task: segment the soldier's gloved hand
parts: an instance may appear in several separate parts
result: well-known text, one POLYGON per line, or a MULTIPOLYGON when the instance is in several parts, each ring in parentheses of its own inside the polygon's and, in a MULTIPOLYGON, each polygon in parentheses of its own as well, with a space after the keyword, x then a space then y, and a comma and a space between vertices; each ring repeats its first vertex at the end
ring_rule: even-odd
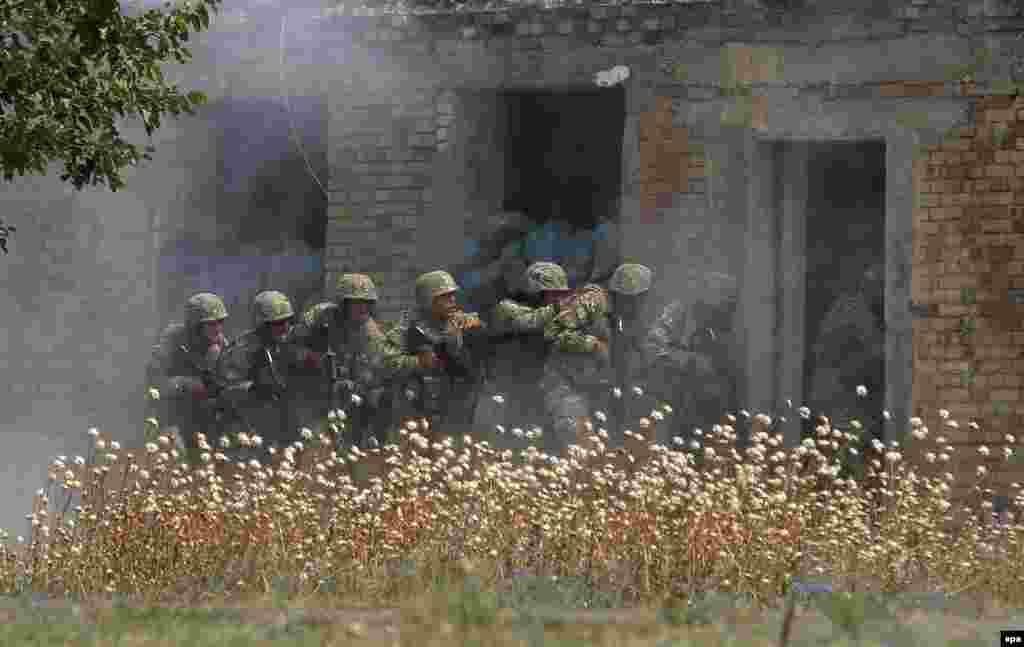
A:
POLYGON ((466 316, 463 322, 462 329, 466 331, 479 329, 483 327, 482 321, 478 317, 466 316))
POLYGON ((322 358, 321 354, 307 349, 304 354, 302 359, 304 367, 310 370, 315 370, 321 368, 322 358))
POLYGON ((206 401, 209 397, 209 393, 204 382, 194 382, 189 389, 190 394, 194 401, 206 401))
POLYGON ((422 370, 427 371, 437 368, 439 360, 436 354, 432 351, 422 351, 418 353, 417 358, 418 367, 422 370))

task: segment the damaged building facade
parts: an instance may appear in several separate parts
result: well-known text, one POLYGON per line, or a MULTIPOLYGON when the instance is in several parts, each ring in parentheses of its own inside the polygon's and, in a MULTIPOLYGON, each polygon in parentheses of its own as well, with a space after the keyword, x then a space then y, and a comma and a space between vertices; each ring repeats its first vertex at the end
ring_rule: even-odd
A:
MULTIPOLYGON (((1024 102, 1008 94, 1016 78, 1024 82, 1024 16, 1013 3, 986 1, 804 2, 800 7, 774 8, 770 2, 709 1, 546 9, 528 8, 425 15, 336 15, 331 22, 347 36, 326 53, 322 77, 330 110, 328 126, 329 200, 324 265, 327 283, 340 272, 357 268, 374 274, 382 290, 382 316, 391 317, 412 303, 415 275, 440 266, 456 270, 471 303, 485 303, 514 284, 516 263, 544 258, 566 263, 576 281, 599 278, 618 261, 635 260, 655 269, 660 299, 687 298, 706 271, 727 272, 739 280, 740 397, 750 410, 785 414, 787 400, 804 403, 814 383, 812 350, 821 319, 832 302, 870 266, 884 266, 884 377, 880 402, 894 416, 889 438, 903 438, 908 416, 921 415, 937 429, 936 411, 946 407, 963 427, 946 430, 965 468, 982 460, 965 446, 995 444, 1021 422, 1024 334, 1024 102), (612 86, 599 88, 594 79, 620 65, 629 71, 612 86), (566 223, 552 245, 554 222, 566 223), (966 420, 977 420, 982 430, 968 431, 966 420)), ((786 432, 794 441, 800 432, 794 411, 786 432)), ((1016 468, 993 467, 1010 481, 1016 468)))

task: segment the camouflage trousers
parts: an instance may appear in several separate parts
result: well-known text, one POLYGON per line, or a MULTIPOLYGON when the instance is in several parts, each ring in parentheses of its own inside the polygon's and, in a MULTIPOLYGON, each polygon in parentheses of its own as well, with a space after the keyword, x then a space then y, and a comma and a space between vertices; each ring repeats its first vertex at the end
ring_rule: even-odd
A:
MULTIPOLYGON (((334 406, 346 413, 345 430, 342 442, 364 446, 371 437, 376 438, 379 444, 385 444, 389 432, 388 427, 392 421, 390 412, 392 401, 390 389, 383 387, 371 389, 357 402, 352 400, 342 401, 342 389, 338 386, 339 393, 334 399, 334 406)), ((331 402, 327 395, 327 386, 322 377, 295 382, 301 386, 294 398, 295 418, 299 428, 305 427, 315 431, 324 431, 327 413, 331 402)))
POLYGON ((541 381, 544 394, 544 406, 549 422, 543 434, 543 447, 547 453, 555 455, 564 454, 570 444, 575 442, 578 420, 591 414, 592 409, 591 394, 573 383, 570 379, 562 377, 555 378, 550 376, 541 381))
POLYGON ((250 433, 256 430, 247 425, 248 417, 241 419, 213 411, 211 407, 204 405, 191 405, 195 407, 186 415, 170 416, 170 424, 164 426, 161 433, 171 437, 173 446, 191 462, 196 463, 204 451, 197 445, 196 434, 200 433, 204 435, 213 452, 221 451, 235 459, 235 450, 238 446, 238 436, 240 432, 250 433), (220 443, 222 436, 230 440, 230 447, 226 449, 220 443))
POLYGON ((473 435, 477 404, 480 386, 472 382, 459 380, 449 383, 446 378, 440 378, 440 392, 429 395, 425 392, 429 388, 415 381, 402 385, 395 397, 394 416, 396 425, 409 418, 426 418, 429 422, 432 433, 459 439, 464 435, 473 435))

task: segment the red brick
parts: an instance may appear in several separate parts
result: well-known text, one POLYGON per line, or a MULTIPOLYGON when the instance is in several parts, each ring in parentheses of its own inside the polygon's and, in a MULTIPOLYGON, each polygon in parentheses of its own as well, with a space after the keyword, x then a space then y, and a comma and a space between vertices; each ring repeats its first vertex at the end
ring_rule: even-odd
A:
MULTIPOLYGON (((987 165, 985 168, 985 175, 988 177, 1012 177, 1014 173, 1014 167, 1006 164, 998 164, 996 165, 987 165)), ((1000 153, 1004 151, 996 151, 1000 153)))
POLYGON ((924 200, 930 197, 934 198, 938 198, 938 206, 944 207, 957 206, 967 206, 970 202, 970 194, 962 193, 964 194, 942 194, 932 195, 924 194, 922 197, 922 204, 925 204, 924 200))
POLYGON ((1012 222, 1009 220, 987 220, 981 223, 982 231, 986 233, 1012 233, 1012 222))
POLYGON ((903 82, 905 96, 912 97, 928 97, 933 96, 933 83, 929 82, 903 82))
POLYGON ((939 401, 948 403, 959 402, 968 402, 972 399, 969 392, 967 389, 941 388, 938 391, 938 397, 939 401))
POLYGON ((1014 111, 1008 108, 990 109, 985 111, 985 120, 991 122, 1011 122, 1015 120, 1015 116, 1014 111))
POLYGON ((1021 395, 1019 389, 999 389, 997 390, 993 390, 991 396, 994 401, 1017 402, 1021 400, 1021 395))
POLYGON ((941 176, 950 179, 957 179, 962 180, 968 177, 969 165, 960 164, 960 165, 941 167, 942 171, 941 176))
POLYGON ((883 82, 879 88, 879 93, 881 97, 901 97, 906 96, 906 89, 904 83, 900 82, 883 82))
POLYGON ((1011 192, 987 192, 980 195, 981 204, 986 205, 1009 205, 1013 203, 1014 199, 1014 194, 1011 192))

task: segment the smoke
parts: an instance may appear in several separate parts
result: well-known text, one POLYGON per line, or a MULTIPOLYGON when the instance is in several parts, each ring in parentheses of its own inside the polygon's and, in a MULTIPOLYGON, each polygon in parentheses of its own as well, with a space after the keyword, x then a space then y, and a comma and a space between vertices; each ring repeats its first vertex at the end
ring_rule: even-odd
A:
MULTIPOLYGON (((0 410, 0 427, 7 464, 0 478, 0 527, 22 535, 33 492, 45 484, 46 464, 55 456, 85 453, 87 428, 98 427, 129 446, 142 440, 144 368, 158 331, 171 320, 181 320, 183 302, 190 293, 206 289, 223 295, 231 312, 228 333, 236 334, 250 326, 250 302, 261 289, 278 289, 290 295, 296 308, 320 292, 327 202, 327 106, 322 76, 328 32, 331 52, 344 45, 337 25, 325 26, 321 4, 228 0, 215 15, 210 30, 191 38, 192 63, 166 65, 165 76, 183 90, 203 90, 211 100, 193 116, 167 117, 150 142, 136 119, 123 123, 126 139, 141 146, 150 143, 157 147, 152 160, 125 172, 126 188, 116 193, 89 187, 78 194, 58 179, 62 165, 56 163, 47 176, 21 178, 2 187, 3 224, 17 228, 0 260, 0 288, 5 326, 0 327, 0 410)), ((163 6, 163 1, 122 2, 125 14, 163 6)))

